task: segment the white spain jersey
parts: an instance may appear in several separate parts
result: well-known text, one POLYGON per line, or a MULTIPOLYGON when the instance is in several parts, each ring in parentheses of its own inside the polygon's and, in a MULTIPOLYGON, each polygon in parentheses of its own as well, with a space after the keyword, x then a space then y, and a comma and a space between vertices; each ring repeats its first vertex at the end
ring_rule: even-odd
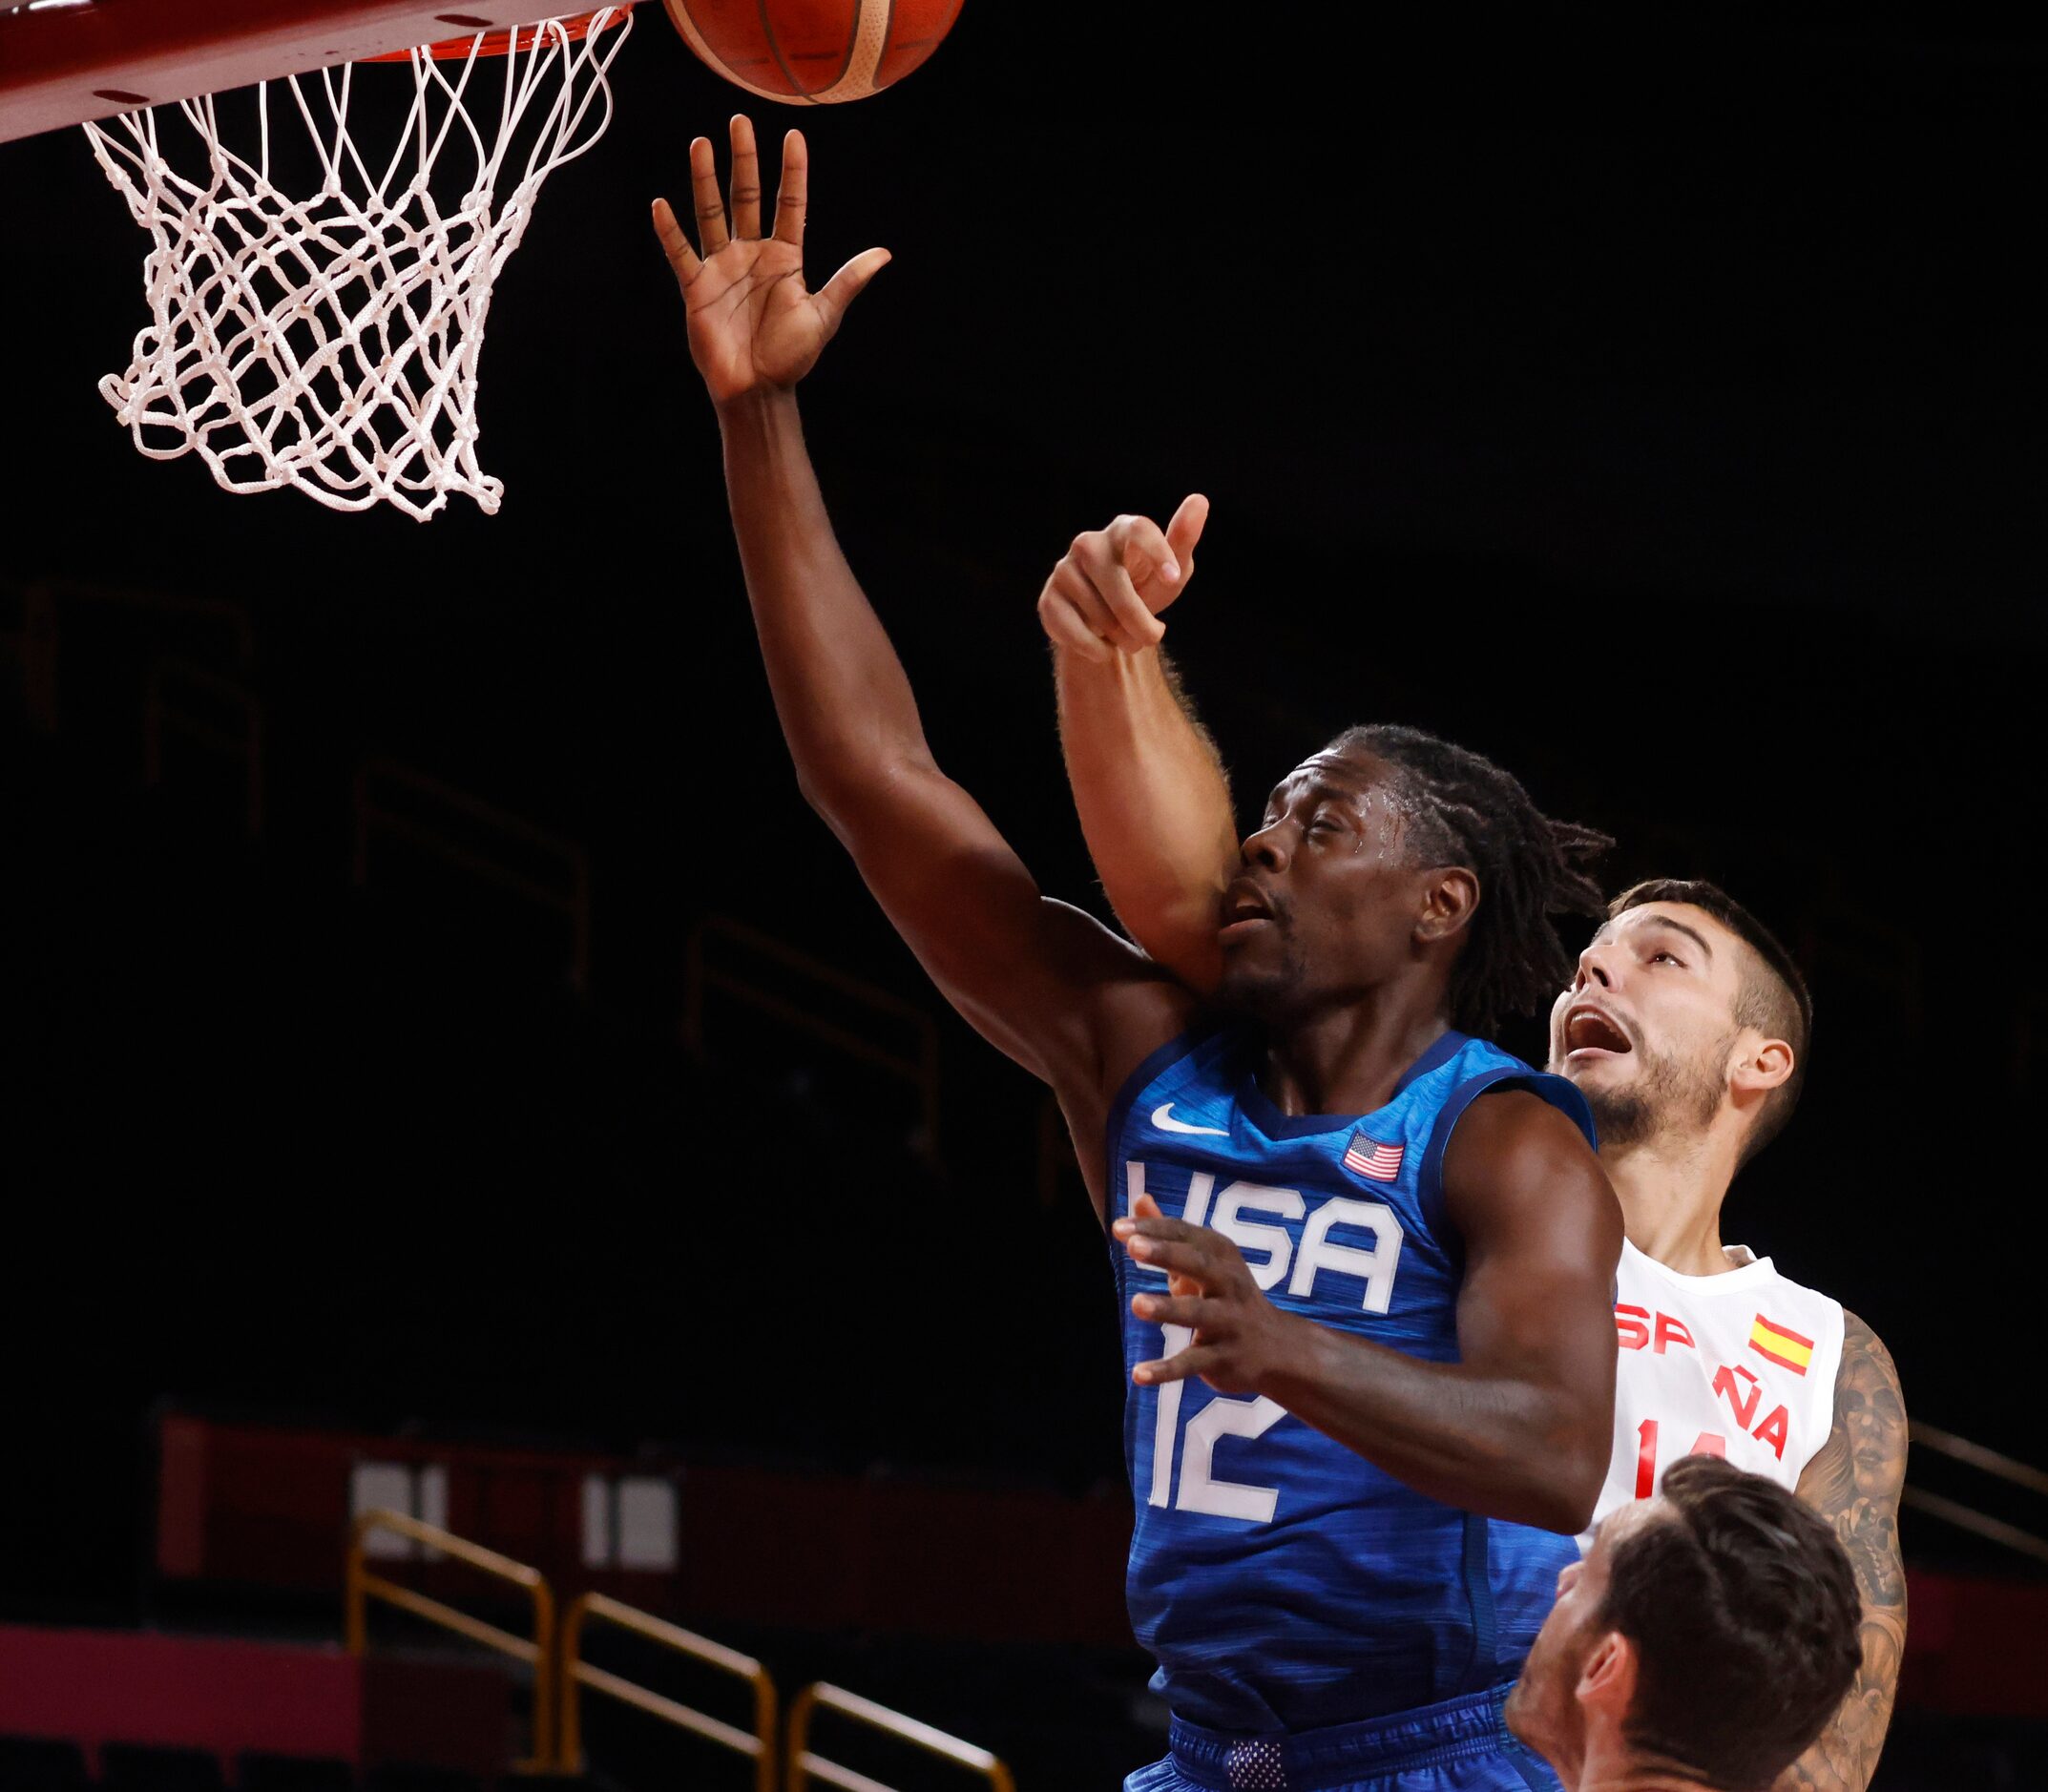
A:
POLYGON ((1843 1309, 1837 1302, 1779 1275, 1769 1259, 1755 1259, 1745 1247, 1727 1247, 1734 1268, 1713 1276, 1683 1276, 1623 1241, 1617 1276, 1618 1377, 1613 1454, 1594 1523, 1631 1500, 1651 1495, 1669 1464, 1689 1453, 1710 1453, 1791 1488, 1830 1435, 1835 1384, 1844 1340, 1843 1309))

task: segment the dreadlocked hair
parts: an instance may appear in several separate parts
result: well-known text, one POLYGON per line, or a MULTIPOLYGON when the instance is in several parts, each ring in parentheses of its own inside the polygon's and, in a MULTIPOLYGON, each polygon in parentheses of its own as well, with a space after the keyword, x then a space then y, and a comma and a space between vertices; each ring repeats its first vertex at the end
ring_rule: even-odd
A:
POLYGON ((1394 768, 1397 796, 1412 814, 1411 850, 1425 862, 1465 866, 1477 876, 1481 894, 1452 969, 1450 990, 1453 1025, 1462 1031, 1490 1037, 1509 1019, 1542 1010, 1571 975, 1572 959, 1553 916, 1605 914, 1603 892, 1587 867, 1614 844, 1606 834, 1542 815, 1516 779, 1484 757, 1419 729, 1377 723, 1349 728, 1330 742, 1326 752, 1369 752, 1394 768))

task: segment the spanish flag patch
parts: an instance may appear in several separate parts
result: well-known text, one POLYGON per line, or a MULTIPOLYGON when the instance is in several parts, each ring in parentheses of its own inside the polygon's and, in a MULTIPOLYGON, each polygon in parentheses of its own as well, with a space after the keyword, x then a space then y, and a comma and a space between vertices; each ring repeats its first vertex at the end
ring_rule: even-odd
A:
POLYGON ((1806 1374, 1810 1362, 1814 1344, 1813 1340, 1774 1323, 1758 1314, 1754 1319, 1749 1344, 1750 1347, 1770 1362, 1802 1376, 1806 1374))

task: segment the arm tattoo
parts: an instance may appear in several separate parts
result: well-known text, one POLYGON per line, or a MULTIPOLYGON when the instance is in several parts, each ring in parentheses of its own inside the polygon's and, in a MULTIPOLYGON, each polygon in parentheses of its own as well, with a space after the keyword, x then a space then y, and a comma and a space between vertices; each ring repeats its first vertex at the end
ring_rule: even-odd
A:
POLYGON ((1772 1792, 1865 1792, 1876 1765, 1891 1710, 1905 1636, 1906 1592, 1896 1515, 1905 1470, 1909 1433, 1899 1381, 1889 1352, 1867 1324, 1845 1312, 1845 1342, 1835 1390, 1833 1425, 1829 1439, 1802 1473, 1798 1493, 1831 1521, 1851 1563, 1863 1603, 1863 1665, 1844 1703, 1815 1743, 1779 1780, 1772 1792))

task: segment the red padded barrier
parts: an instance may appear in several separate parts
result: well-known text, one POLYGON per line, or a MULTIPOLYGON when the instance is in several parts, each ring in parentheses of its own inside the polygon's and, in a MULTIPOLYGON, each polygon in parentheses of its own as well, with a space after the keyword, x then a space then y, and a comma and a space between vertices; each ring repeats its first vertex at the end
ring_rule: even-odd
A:
POLYGON ((188 1747, 215 1752, 231 1777, 241 1751, 342 1759, 361 1766, 397 1761, 454 1768, 489 1779, 505 1770, 511 1731, 511 1679, 496 1665, 374 1655, 361 1661, 338 1648, 122 1632, 0 1626, 0 1733, 66 1739, 79 1742, 96 1771, 98 1750, 109 1741, 188 1747))
POLYGON ((0 1626, 0 1732, 74 1739, 93 1759, 106 1741, 208 1748, 231 1760, 241 1749, 362 1760, 363 1704, 360 1664, 341 1650, 128 1633, 0 1626))
MULTIPOLYGON (((1121 1596, 1131 1518, 1125 1499, 1075 1500, 1042 1489, 954 1486, 907 1475, 868 1476, 616 1457, 225 1424, 176 1413, 161 1420, 157 1565, 164 1576, 339 1594, 347 1532, 350 1469, 362 1460, 437 1468, 445 1477, 449 1530, 541 1570, 563 1602, 591 1588, 660 1614, 811 1629, 866 1628, 948 1636, 1123 1647, 1131 1640, 1121 1596), (589 1567, 584 1560, 581 1500, 586 1476, 669 1476, 679 1490, 679 1564, 672 1573, 589 1567)), ((477 1596, 476 1576, 455 1565, 407 1564, 403 1579, 459 1605, 477 1596)))

